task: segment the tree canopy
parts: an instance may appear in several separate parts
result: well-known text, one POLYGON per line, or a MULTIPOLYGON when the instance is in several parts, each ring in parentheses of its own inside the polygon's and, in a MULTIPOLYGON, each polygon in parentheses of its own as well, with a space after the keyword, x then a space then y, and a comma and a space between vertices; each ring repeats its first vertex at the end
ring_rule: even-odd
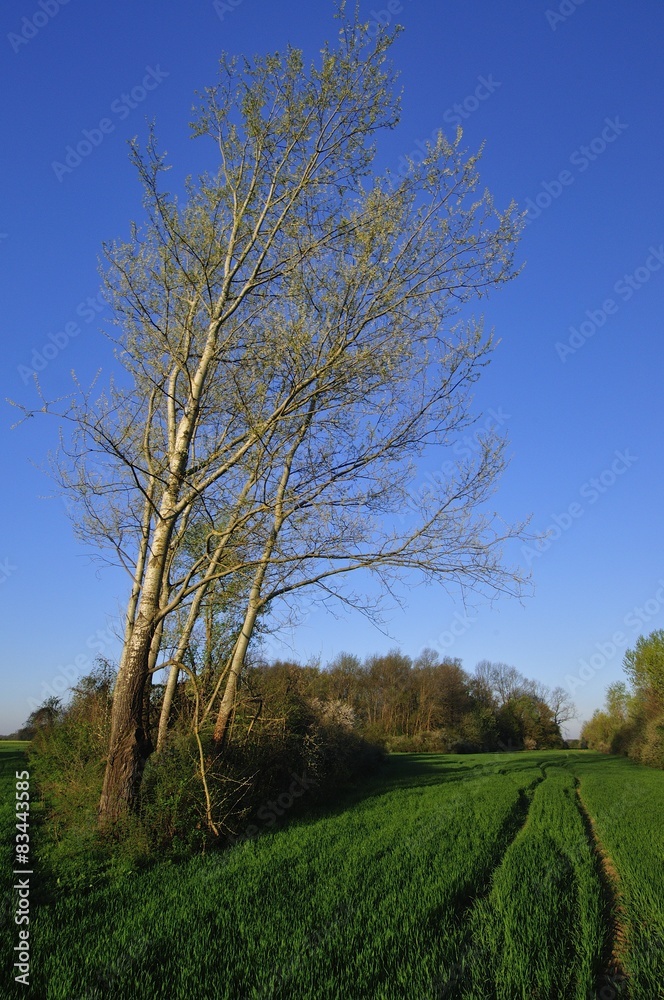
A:
MULTIPOLYGON (((79 390, 64 413, 75 429, 59 460, 58 475, 72 502, 77 532, 127 569, 132 581, 125 618, 124 647, 113 699, 112 728, 100 816, 112 822, 136 804, 145 762, 154 749, 148 696, 155 671, 168 666, 171 696, 203 613, 225 623, 229 641, 202 696, 200 724, 214 717, 214 739, 224 743, 249 645, 262 617, 304 589, 375 614, 377 605, 343 582, 354 569, 370 571, 387 594, 406 570, 443 585, 518 593, 522 576, 503 562, 502 544, 520 535, 523 525, 507 525, 486 506, 505 465, 505 439, 491 430, 478 435, 478 451, 460 459, 425 492, 410 489, 417 461, 431 445, 446 451, 473 421, 472 388, 492 355, 493 339, 463 308, 512 277, 520 218, 513 203, 501 212, 479 186, 478 155, 464 152, 460 132, 451 140, 440 133, 423 160, 396 180, 373 173, 377 135, 397 124, 400 108, 387 55, 394 36, 382 31, 372 39, 359 21, 343 19, 339 37, 310 65, 297 49, 248 60, 221 58, 219 80, 200 97, 191 126, 193 137, 214 143, 218 169, 187 180, 183 199, 165 189, 167 165, 153 130, 144 149, 135 141, 130 152, 144 189, 144 218, 133 224, 128 238, 105 247, 104 282, 115 322, 120 372, 102 389, 79 390)), ((167 738, 169 698, 162 709, 159 742, 167 738)))

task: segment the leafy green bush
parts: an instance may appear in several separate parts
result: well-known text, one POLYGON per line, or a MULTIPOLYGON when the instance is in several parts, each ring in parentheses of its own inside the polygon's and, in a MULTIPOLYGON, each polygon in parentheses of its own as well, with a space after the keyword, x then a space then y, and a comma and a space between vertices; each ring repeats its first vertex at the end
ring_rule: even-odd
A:
POLYGON ((447 753, 452 752, 450 747, 458 742, 457 735, 441 729, 442 730, 424 731, 408 736, 404 735, 400 736, 388 737, 385 742, 387 749, 391 752, 436 753, 447 753))
POLYGON ((131 818, 108 834, 100 835, 97 826, 97 809, 102 786, 110 728, 111 695, 114 671, 108 662, 100 658, 91 674, 81 679, 73 690, 70 704, 47 712, 43 708, 32 714, 36 717, 35 733, 28 752, 29 761, 45 811, 46 822, 41 840, 41 863, 52 870, 56 882, 70 886, 89 887, 103 877, 123 874, 137 869, 147 858, 148 843, 140 823, 131 818))
POLYGON ((651 719, 646 723, 643 735, 643 742, 639 750, 638 758, 640 762, 649 766, 664 769, 664 715, 651 719))
POLYGON ((58 841, 67 829, 81 834, 93 827, 102 784, 110 727, 111 690, 113 675, 108 663, 101 661, 90 675, 82 679, 74 689, 70 705, 47 717, 37 729, 29 750, 30 764, 37 778, 40 791, 47 808, 53 840, 58 841))

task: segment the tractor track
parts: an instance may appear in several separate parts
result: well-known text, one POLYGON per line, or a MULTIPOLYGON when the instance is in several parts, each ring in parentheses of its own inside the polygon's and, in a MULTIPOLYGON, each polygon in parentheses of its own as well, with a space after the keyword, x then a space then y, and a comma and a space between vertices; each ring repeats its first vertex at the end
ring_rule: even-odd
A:
POLYGON ((587 809, 582 798, 579 779, 575 778, 576 802, 595 863, 599 883, 601 887, 602 902, 606 929, 606 937, 597 977, 596 994, 597 1000, 613 1000, 628 996, 628 977, 626 971, 626 957, 628 945, 628 936, 626 914, 621 893, 619 876, 611 858, 601 842, 593 819, 587 809))
MULTIPOLYGON (((455 896, 452 904, 457 912, 459 924, 469 924, 468 918, 473 908, 491 892, 494 874, 503 864, 508 851, 527 825, 531 805, 536 789, 546 778, 546 772, 540 768, 542 776, 535 779, 525 788, 520 789, 515 806, 503 825, 500 838, 504 845, 498 858, 484 869, 479 880, 455 896)), ((438 977, 434 985, 432 1000, 454 1000, 465 979, 470 962, 482 959, 481 948, 470 939, 461 958, 444 976, 438 977)))

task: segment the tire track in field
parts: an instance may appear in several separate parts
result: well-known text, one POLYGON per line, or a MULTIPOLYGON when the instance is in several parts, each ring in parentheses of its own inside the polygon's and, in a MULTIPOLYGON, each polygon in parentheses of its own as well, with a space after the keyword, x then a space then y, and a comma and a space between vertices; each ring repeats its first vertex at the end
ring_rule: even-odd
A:
POLYGON ((500 831, 498 841, 504 844, 497 861, 485 867, 479 878, 475 880, 472 889, 468 889, 458 894, 454 901, 465 919, 467 911, 471 909, 479 899, 483 898, 490 892, 494 873, 503 863, 506 854, 511 846, 527 825, 530 808, 536 787, 546 778, 544 773, 524 789, 520 789, 515 807, 506 819, 500 831), (509 839, 504 843, 505 837, 509 839))
POLYGON ((575 777, 576 803, 596 866, 597 876, 601 889, 606 935, 605 945, 597 978, 596 993, 598 1000, 612 1000, 627 995, 628 983, 625 964, 628 942, 627 920, 621 893, 619 876, 610 856, 599 838, 594 821, 587 809, 582 798, 579 779, 575 777))
MULTIPOLYGON (((519 790, 517 802, 501 828, 499 842, 508 837, 495 863, 487 865, 470 886, 456 894, 452 900, 452 905, 458 916, 458 923, 470 927, 470 915, 475 906, 491 892, 494 874, 501 866, 509 849, 527 825, 530 809, 536 788, 546 779, 546 772, 540 765, 541 777, 536 778, 524 789, 519 790)), ((454 1000, 461 985, 472 962, 481 957, 481 949, 470 939, 461 958, 445 975, 437 977, 433 985, 433 993, 429 995, 432 1000, 454 1000)), ((605 1000, 614 1000, 611 996, 605 1000)))

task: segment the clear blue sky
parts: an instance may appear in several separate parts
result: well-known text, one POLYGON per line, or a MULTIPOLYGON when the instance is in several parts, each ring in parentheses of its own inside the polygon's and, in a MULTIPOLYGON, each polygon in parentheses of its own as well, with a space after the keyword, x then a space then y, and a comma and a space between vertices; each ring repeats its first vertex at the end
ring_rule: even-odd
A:
MULTIPOLYGON (((301 658, 348 650, 364 654, 397 645, 414 656, 426 645, 460 658, 468 670, 481 658, 504 661, 549 684, 572 685, 582 719, 601 703, 605 687, 620 676, 623 651, 641 632, 664 626, 664 536, 662 462, 664 423, 662 304, 664 285, 663 91, 664 11, 659 0, 638 0, 634 4, 562 3, 515 0, 511 3, 423 0, 362 3, 363 16, 401 22, 406 30, 393 51, 404 89, 402 125, 381 139, 378 166, 395 168, 440 126, 451 133, 461 119, 469 149, 486 142, 482 174, 500 205, 513 197, 532 214, 521 245, 524 274, 483 306, 502 343, 476 394, 476 408, 499 413, 509 434, 512 460, 495 502, 508 519, 532 514, 532 528, 542 532, 559 518, 559 537, 538 555, 516 548, 510 555, 532 568, 535 592, 521 604, 506 600, 465 611, 453 597, 433 588, 411 590, 406 610, 393 613, 386 638, 360 617, 338 620, 314 611, 290 640, 301 658), (583 683, 575 683, 584 661, 589 662, 583 683)), ((77 0, 21 0, 2 9, 0 30, 3 152, 0 222, 2 396, 35 402, 24 372, 48 356, 40 377, 47 396, 65 393, 72 367, 85 376, 112 364, 107 343, 98 331, 96 260, 102 241, 125 235, 129 219, 140 215, 140 190, 127 159, 126 141, 153 117, 179 177, 201 164, 186 129, 194 92, 214 81, 220 51, 249 54, 295 44, 311 55, 337 31, 330 4, 260 0, 117 3, 94 6, 77 0), (65 151, 85 138, 86 129, 95 144, 77 166, 65 151)), ((49 693, 89 669, 97 650, 116 657, 118 624, 128 582, 117 570, 99 568, 75 540, 62 503, 39 467, 57 443, 57 424, 37 418, 10 432, 15 412, 3 403, 1 447, 4 478, 0 568, 2 694, 0 732, 12 730, 49 693)), ((422 466, 421 480, 441 462, 434 452, 422 466)))

